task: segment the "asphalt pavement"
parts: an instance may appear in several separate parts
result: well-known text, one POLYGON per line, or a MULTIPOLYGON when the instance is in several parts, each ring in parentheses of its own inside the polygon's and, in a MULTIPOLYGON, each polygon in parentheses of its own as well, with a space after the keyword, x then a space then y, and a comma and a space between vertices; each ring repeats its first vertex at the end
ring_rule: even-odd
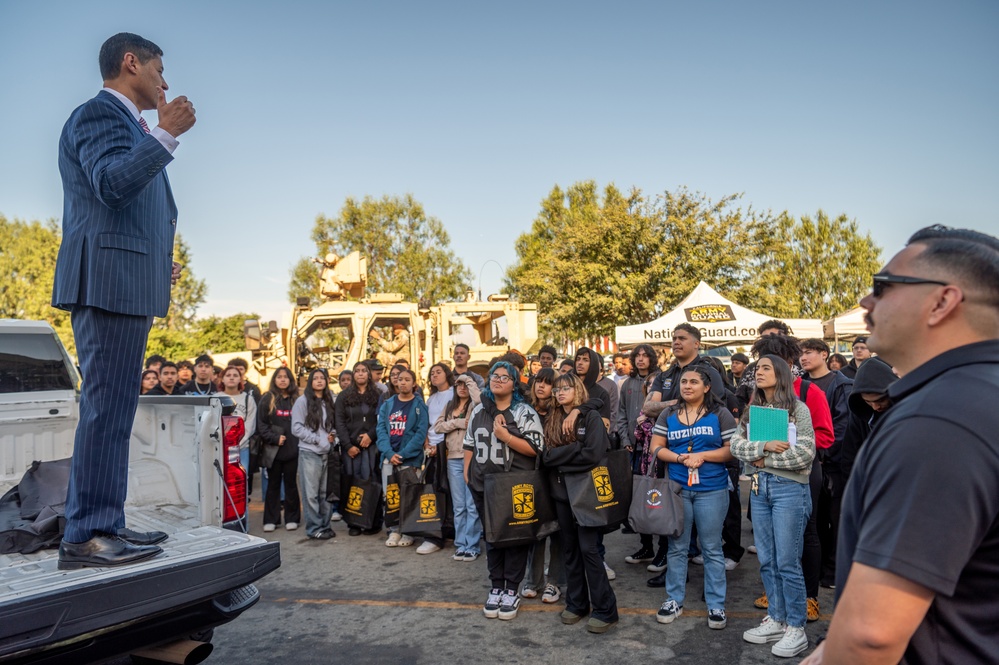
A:
MULTIPOLYGON (((235 621, 215 629, 215 650, 208 663, 296 664, 349 663, 353 665, 447 663, 600 664, 669 662, 674 663, 797 663, 803 657, 784 659, 771 655, 770 647, 743 642, 741 632, 757 625, 766 613, 752 604, 763 591, 756 556, 748 552, 727 578, 727 628, 719 631, 707 628, 706 608, 702 599, 703 567, 690 564, 684 614, 672 624, 657 624, 654 615, 665 598, 664 589, 647 588, 646 564, 627 564, 623 558, 638 549, 638 536, 618 532, 606 535, 607 561, 618 575, 613 582, 621 621, 603 636, 587 633, 584 622, 571 626, 561 625, 558 614, 565 604, 544 605, 539 599, 523 600, 518 616, 510 622, 484 618, 481 608, 489 589, 484 555, 474 562, 453 562, 450 541, 441 552, 418 556, 415 547, 385 548, 385 534, 349 537, 344 523, 332 523, 338 537, 328 541, 307 540, 303 529, 262 533, 262 506, 258 490, 251 503, 251 533, 282 543, 282 567, 257 583, 263 598, 235 621)), ((832 608, 832 591, 820 589, 821 619, 806 626, 811 644, 827 630, 832 608)), ((749 522, 744 519, 743 546, 753 543, 749 522)))

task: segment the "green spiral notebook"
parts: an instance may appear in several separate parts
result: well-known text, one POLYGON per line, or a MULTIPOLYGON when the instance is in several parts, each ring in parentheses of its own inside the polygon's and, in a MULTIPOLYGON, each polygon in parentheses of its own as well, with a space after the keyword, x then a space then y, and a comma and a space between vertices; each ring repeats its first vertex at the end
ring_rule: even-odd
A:
POLYGON ((789 441, 788 429, 789 419, 789 412, 784 409, 764 407, 754 405, 750 407, 749 424, 749 441, 789 441))

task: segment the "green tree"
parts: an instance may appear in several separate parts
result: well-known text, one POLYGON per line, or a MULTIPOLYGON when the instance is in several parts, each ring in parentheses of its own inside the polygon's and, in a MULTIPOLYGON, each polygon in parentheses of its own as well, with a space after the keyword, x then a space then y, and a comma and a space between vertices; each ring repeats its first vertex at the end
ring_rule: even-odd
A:
POLYGON ((646 322, 675 307, 702 279, 736 302, 762 312, 784 317, 827 317, 851 307, 866 291, 870 273, 878 269, 879 248, 844 215, 832 221, 821 211, 814 222, 806 216, 799 222, 789 215, 738 207, 740 195, 729 195, 716 201, 683 188, 648 199, 637 188, 624 195, 613 185, 606 186, 601 196, 592 180, 575 184, 564 191, 557 185, 544 200, 530 231, 520 236, 515 245, 518 261, 507 273, 507 284, 522 300, 540 305, 542 335, 551 340, 571 340, 596 335, 613 335, 615 326, 646 322))
POLYGON ((243 329, 244 321, 248 319, 260 319, 259 315, 255 313, 240 313, 225 317, 211 316, 197 320, 191 337, 193 346, 190 355, 196 355, 204 352, 221 353, 241 351, 245 350, 243 329))
MULTIPOLYGON (((368 292, 399 292, 410 302, 425 298, 435 303, 460 298, 472 277, 471 273, 450 248, 450 238, 439 219, 427 215, 422 205, 409 194, 403 196, 384 196, 378 200, 368 195, 361 201, 349 196, 335 217, 317 216, 312 234, 317 258, 331 252, 343 256, 356 250, 368 259, 368 275, 367 288, 368 292)), ((291 270, 289 296, 292 301, 306 294, 315 302, 319 301, 319 267, 307 258, 302 258, 291 270)))
POLYGON ((190 267, 193 258, 189 246, 178 232, 175 237, 174 248, 174 260, 184 266, 177 284, 172 287, 170 308, 166 317, 156 321, 155 327, 177 332, 189 330, 194 322, 197 308, 206 301, 207 286, 204 280, 197 279, 190 267))

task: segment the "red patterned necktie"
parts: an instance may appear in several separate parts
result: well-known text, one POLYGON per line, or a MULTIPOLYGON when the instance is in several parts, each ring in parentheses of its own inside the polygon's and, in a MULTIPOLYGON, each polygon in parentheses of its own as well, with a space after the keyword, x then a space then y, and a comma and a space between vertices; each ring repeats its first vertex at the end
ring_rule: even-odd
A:
POLYGON ((139 115, 138 122, 146 134, 150 133, 150 130, 147 123, 143 117, 139 115))

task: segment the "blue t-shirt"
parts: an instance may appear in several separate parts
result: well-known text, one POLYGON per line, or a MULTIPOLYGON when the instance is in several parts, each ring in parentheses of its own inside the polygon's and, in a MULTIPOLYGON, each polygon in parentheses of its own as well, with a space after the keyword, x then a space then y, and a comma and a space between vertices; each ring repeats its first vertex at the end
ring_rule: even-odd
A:
MULTIPOLYGON (((671 410, 662 412, 653 429, 653 434, 665 437, 670 450, 678 454, 705 452, 716 450, 722 447, 724 442, 730 439, 736 428, 735 418, 724 408, 719 408, 714 412, 703 416, 690 426, 685 425, 678 419, 678 412, 671 410)), ((669 477, 690 491, 710 491, 728 489, 728 474, 724 462, 706 462, 698 469, 700 483, 688 486, 688 468, 681 464, 672 463, 668 464, 669 477)))
POLYGON ((412 410, 415 398, 403 402, 394 396, 393 403, 390 408, 389 415, 389 421, 390 445, 393 451, 398 452, 405 432, 407 422, 412 410))

